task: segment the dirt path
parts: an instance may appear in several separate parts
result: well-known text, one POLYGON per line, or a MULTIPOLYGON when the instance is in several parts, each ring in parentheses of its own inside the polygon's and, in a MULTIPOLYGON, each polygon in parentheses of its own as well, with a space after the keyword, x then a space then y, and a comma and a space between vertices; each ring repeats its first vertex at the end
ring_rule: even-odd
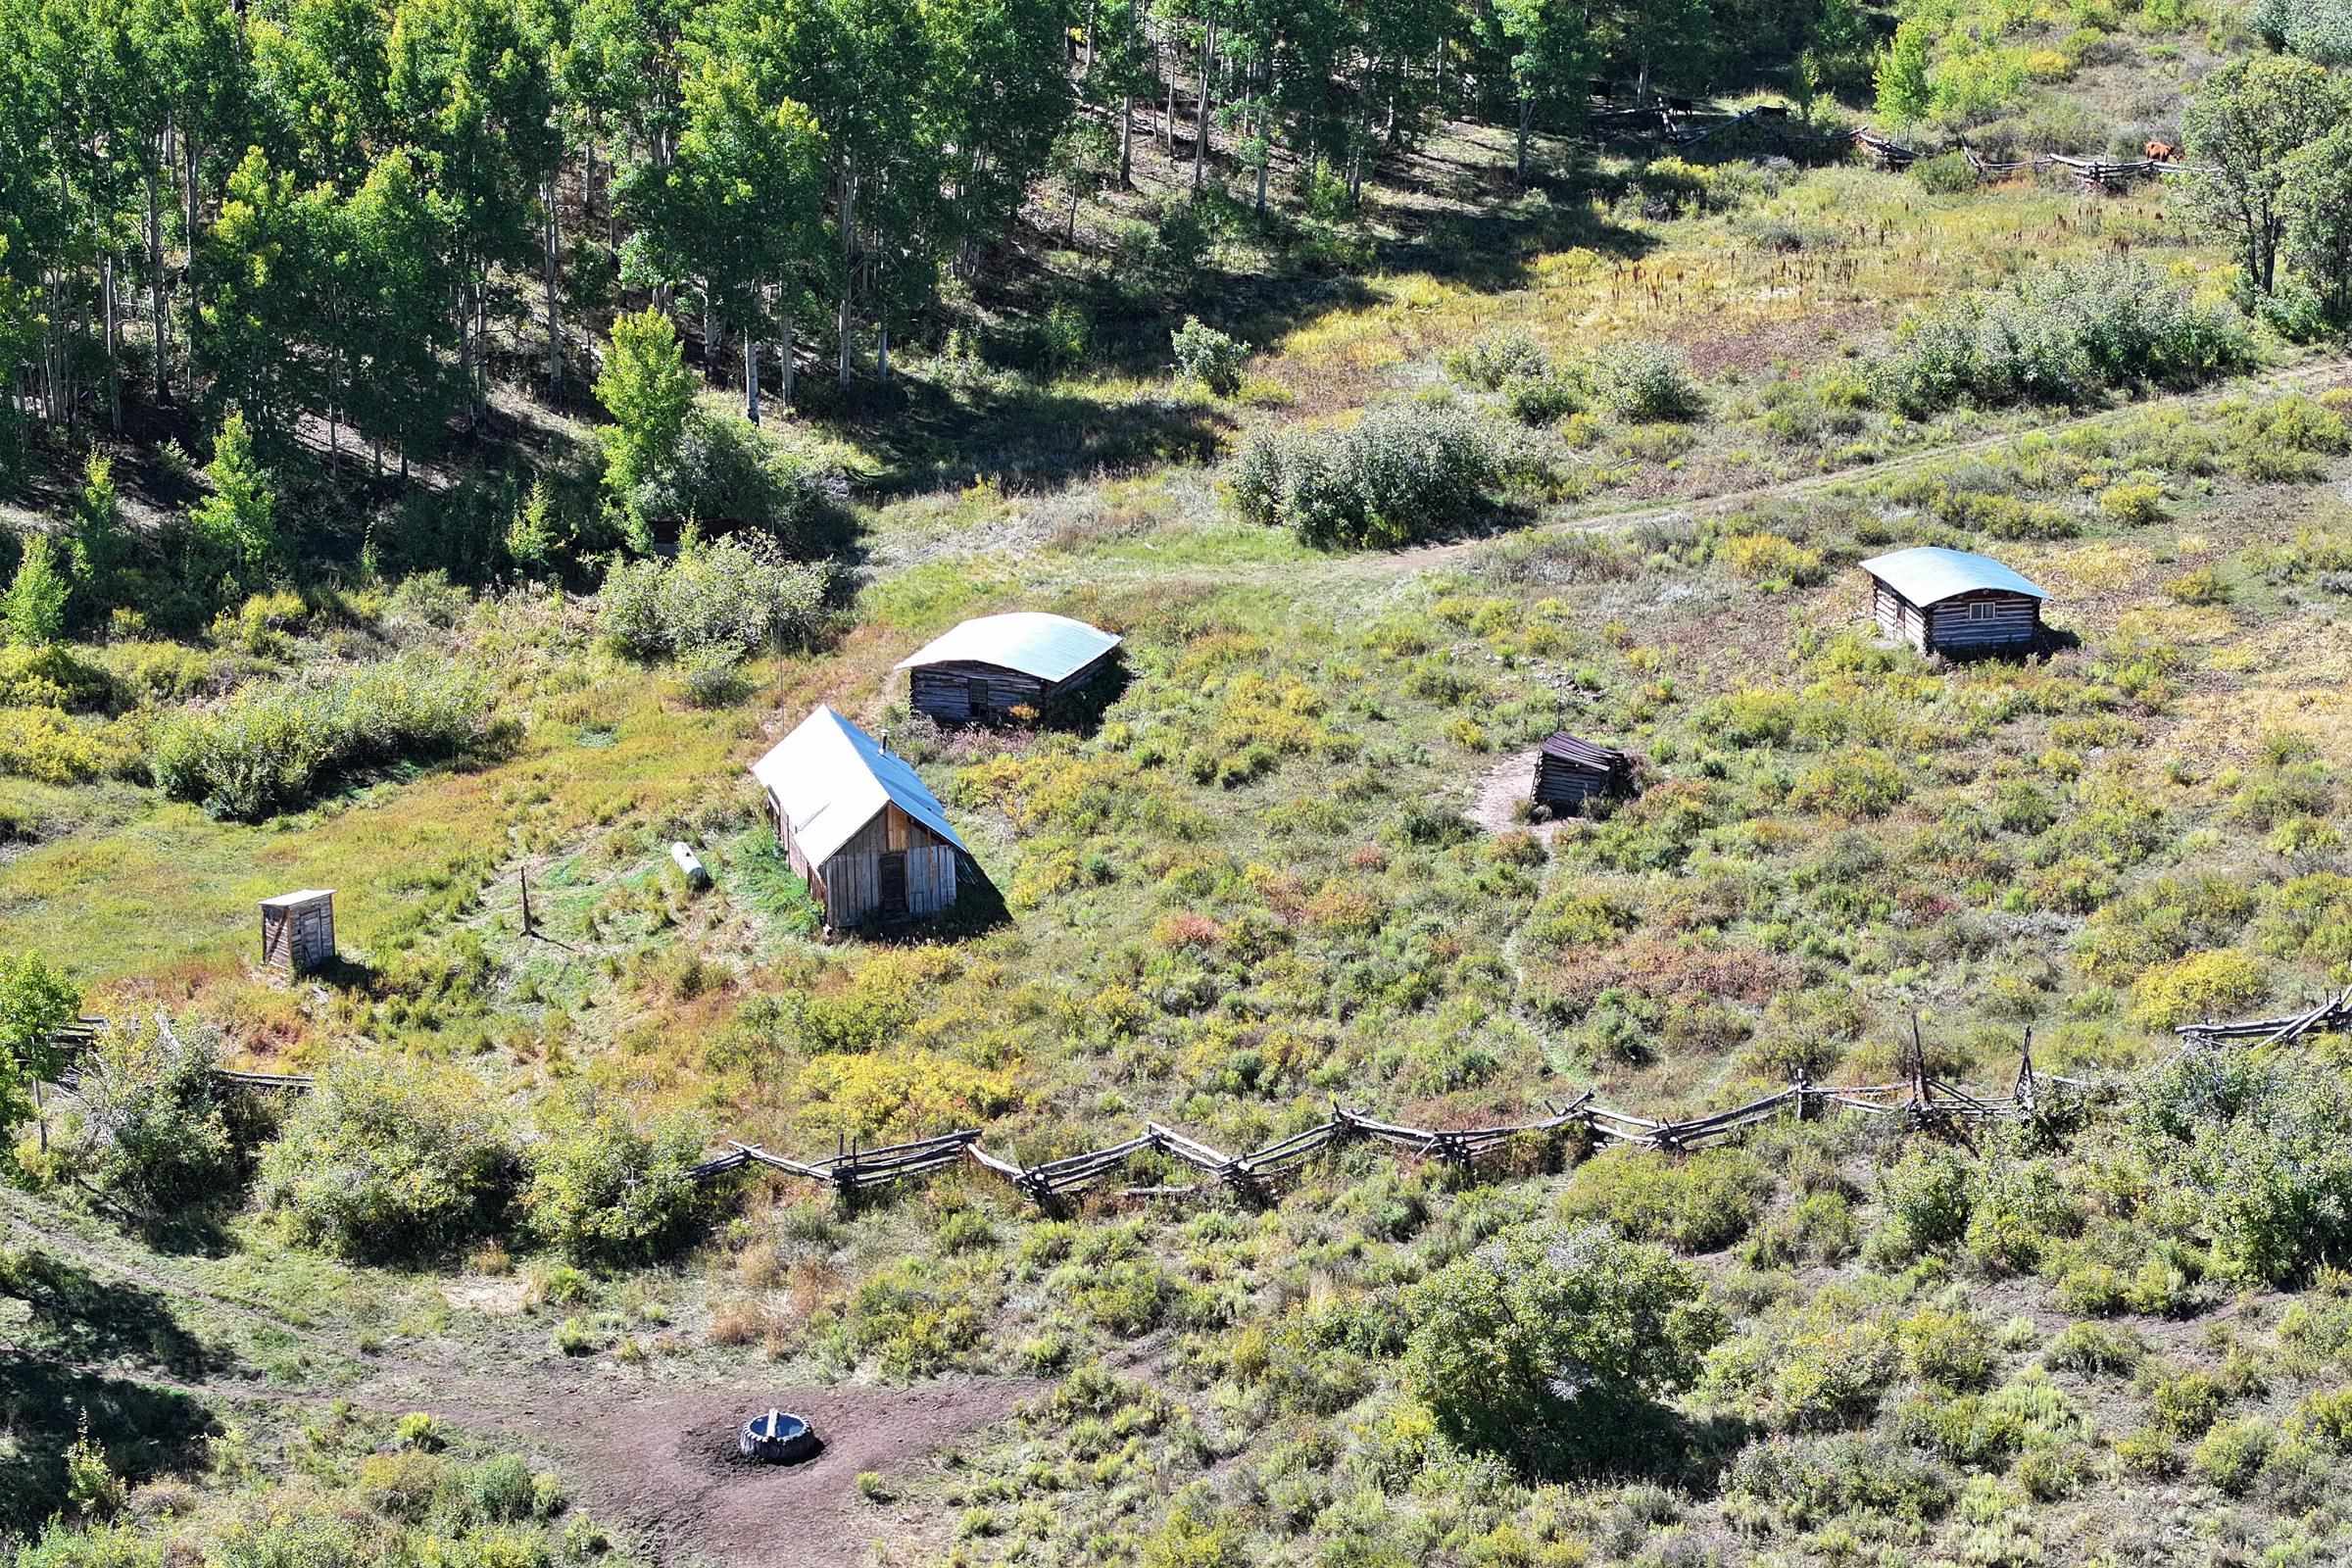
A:
MULTIPOLYGON (((2049 421, 2026 431, 2004 432, 1908 453, 1872 464, 1669 503, 1581 513, 1541 522, 1533 531, 1546 533, 1616 530, 1682 518, 1695 518, 1772 501, 1799 498, 1842 487, 1869 483, 1909 470, 1999 449, 2031 437, 2054 436, 2163 410, 2206 407, 2252 392, 2294 390, 2337 380, 2352 380, 2352 359, 2330 359, 2236 379, 2207 390, 2140 400, 2116 408, 2049 421)), ((1462 559, 1485 547, 1487 540, 1469 540, 1348 559, 1371 569, 1419 571, 1462 559)))

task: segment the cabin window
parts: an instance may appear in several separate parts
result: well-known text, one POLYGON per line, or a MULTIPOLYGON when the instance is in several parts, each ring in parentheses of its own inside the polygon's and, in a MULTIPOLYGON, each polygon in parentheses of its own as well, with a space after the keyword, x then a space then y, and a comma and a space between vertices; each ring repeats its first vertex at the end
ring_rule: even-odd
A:
POLYGON ((1968 607, 1968 618, 1973 621, 1989 621, 1995 619, 1997 614, 1997 606, 1990 602, 1981 601, 1972 603, 1968 607))

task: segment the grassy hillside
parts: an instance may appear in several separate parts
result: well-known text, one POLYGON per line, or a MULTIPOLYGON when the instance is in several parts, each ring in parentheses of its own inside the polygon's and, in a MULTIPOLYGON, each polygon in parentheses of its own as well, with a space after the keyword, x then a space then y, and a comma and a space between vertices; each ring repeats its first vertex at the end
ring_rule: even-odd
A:
POLYGON ((1211 257, 1241 282, 1199 307, 1254 350, 1231 397, 1168 376, 1159 345, 1054 378, 918 354, 897 401, 790 420, 775 439, 843 472, 854 535, 815 635, 720 679, 613 646, 611 601, 542 583, 473 593, 428 577, 263 596, 186 643, 124 635, 0 666, 0 952, 44 952, 159 1061, 158 1011, 236 1064, 326 1075, 304 1108, 174 1094, 211 1164, 132 1158, 103 1083, 26 1131, 0 1261, 0 1535, 40 1536, 25 1564, 348 1560, 1189 1564, 2330 1561, 2343 1553, 2352 1111, 2336 1037, 2243 1060, 2174 1062, 2175 1024, 2293 1007, 2352 982, 2352 882, 2341 836, 2352 757, 2352 375, 2236 317, 2218 237, 2162 188, 2104 198, 2030 181, 1952 194, 1765 140, 1676 159, 1555 145, 1559 181, 1497 199, 1508 135, 1457 126, 1383 175, 1339 266, 1292 273, 1224 233, 1211 257), (1944 1078, 2003 1085, 2030 1029, 2038 1065, 2091 1086, 2044 1118, 1949 1143, 1832 1115, 1690 1157, 1529 1142, 1469 1172, 1352 1145, 1309 1165, 1274 1201, 1117 1196, 1192 1178, 1154 1155, 1061 1218, 969 1166, 850 1205, 778 1176, 681 1198, 676 1165, 729 1136, 807 1155, 965 1127, 1028 1163, 1118 1141, 1149 1117, 1238 1150, 1318 1123, 1336 1101, 1416 1125, 1480 1126, 1586 1093, 1656 1117, 1727 1106, 1790 1081, 1883 1082, 1914 1032, 1944 1078), (890 735, 946 803, 1004 907, 918 940, 822 942, 742 769, 819 700, 890 735), (1330 450, 1390 407, 1469 422, 1494 453, 1485 498, 1399 550, 1335 553, 1243 518, 1244 453, 1272 436, 1330 450), (152 781, 164 737, 264 693, 399 667, 416 712, 466 681, 463 737, 351 754, 261 822, 226 819, 152 781), (1124 689, 1083 728, 944 732, 906 711, 894 662, 963 616, 1020 607, 1088 617, 1128 639, 1124 689), (2063 399, 1916 395, 1930 323, 1972 299, 2002 320, 2019 284, 2095 263, 2083 292, 2169 312, 2135 372, 2074 352, 2063 399), (2049 588, 2052 644, 2032 660, 1947 664, 1872 639, 1862 558, 1923 542, 1990 551, 2049 588), (1668 1281, 1690 1355, 1624 1398, 1589 1343, 1531 1393, 1498 1360, 1513 1279, 1585 1276, 1668 1281), (1635 754, 1642 793, 1592 819, 1538 823, 1510 810, 1536 742, 1560 727, 1635 754), (255 901, 300 886, 335 887, 344 965, 291 984, 255 966, 255 901), (814 1414, 832 1449, 808 1472, 751 1475, 723 1462, 730 1423, 777 1402, 814 1414), (1495 1441, 1461 1407, 1520 1399, 1544 1441, 1495 1441), (357 1220, 359 1148, 394 1170, 357 1220), (716 874, 696 892, 668 858, 682 839, 716 874), (1635 395, 1629 365, 1655 367, 1678 408, 1635 395))

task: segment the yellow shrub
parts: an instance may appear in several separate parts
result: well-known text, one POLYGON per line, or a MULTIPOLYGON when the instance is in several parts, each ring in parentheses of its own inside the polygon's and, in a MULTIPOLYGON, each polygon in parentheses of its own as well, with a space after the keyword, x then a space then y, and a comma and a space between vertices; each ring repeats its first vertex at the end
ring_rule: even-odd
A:
POLYGON ((2233 950, 2217 950, 2193 954, 2146 972, 2135 985, 2132 1019, 2146 1028, 2163 1029, 2201 1018, 2223 1018, 2247 1008, 2266 994, 2267 982, 2263 965, 2252 956, 2233 950))
POLYGON ((811 1058, 796 1086, 820 1125, 851 1136, 869 1139, 886 1131, 920 1134, 991 1118, 1016 1107, 1022 1102, 1009 1069, 986 1070, 928 1052, 878 1054, 827 1054, 811 1058))
POLYGON ((0 709, 0 773, 14 774, 52 784, 79 783, 107 771, 116 760, 96 727, 76 723, 58 710, 46 708, 0 709))
POLYGON ((1827 571, 1821 554, 1779 535, 1765 532, 1731 535, 1722 546, 1723 559, 1731 570, 1742 579, 1775 588, 1807 585, 1823 581, 1827 571))

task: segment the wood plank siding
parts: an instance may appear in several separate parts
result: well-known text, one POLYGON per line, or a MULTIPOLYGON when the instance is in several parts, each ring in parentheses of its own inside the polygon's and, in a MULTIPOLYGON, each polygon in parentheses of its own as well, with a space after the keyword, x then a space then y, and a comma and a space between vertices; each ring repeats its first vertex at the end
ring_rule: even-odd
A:
POLYGON ((1632 783, 1632 760, 1621 752, 1592 744, 1561 731, 1547 738, 1539 749, 1532 796, 1537 805, 1550 808, 1556 814, 1580 811, 1590 799, 1625 791, 1632 783))
POLYGON ((828 925, 838 929, 903 917, 918 918, 946 913, 956 903, 958 851, 895 805, 889 805, 820 865, 812 866, 781 818, 771 795, 768 808, 794 872, 806 881, 828 925))
POLYGON ((1874 579, 1874 619, 1882 635, 1906 641, 1923 653, 1957 652, 1962 653, 2032 646, 2040 634, 2040 601, 2029 595, 1992 590, 1966 593, 1922 609, 1882 580, 1874 579))
POLYGON ((1115 651, 1108 651, 1058 681, 1049 683, 1033 675, 994 664, 964 660, 913 666, 909 671, 909 706, 945 724, 1000 719, 1021 705, 1040 711, 1061 697, 1078 690, 1104 673, 1115 651))

